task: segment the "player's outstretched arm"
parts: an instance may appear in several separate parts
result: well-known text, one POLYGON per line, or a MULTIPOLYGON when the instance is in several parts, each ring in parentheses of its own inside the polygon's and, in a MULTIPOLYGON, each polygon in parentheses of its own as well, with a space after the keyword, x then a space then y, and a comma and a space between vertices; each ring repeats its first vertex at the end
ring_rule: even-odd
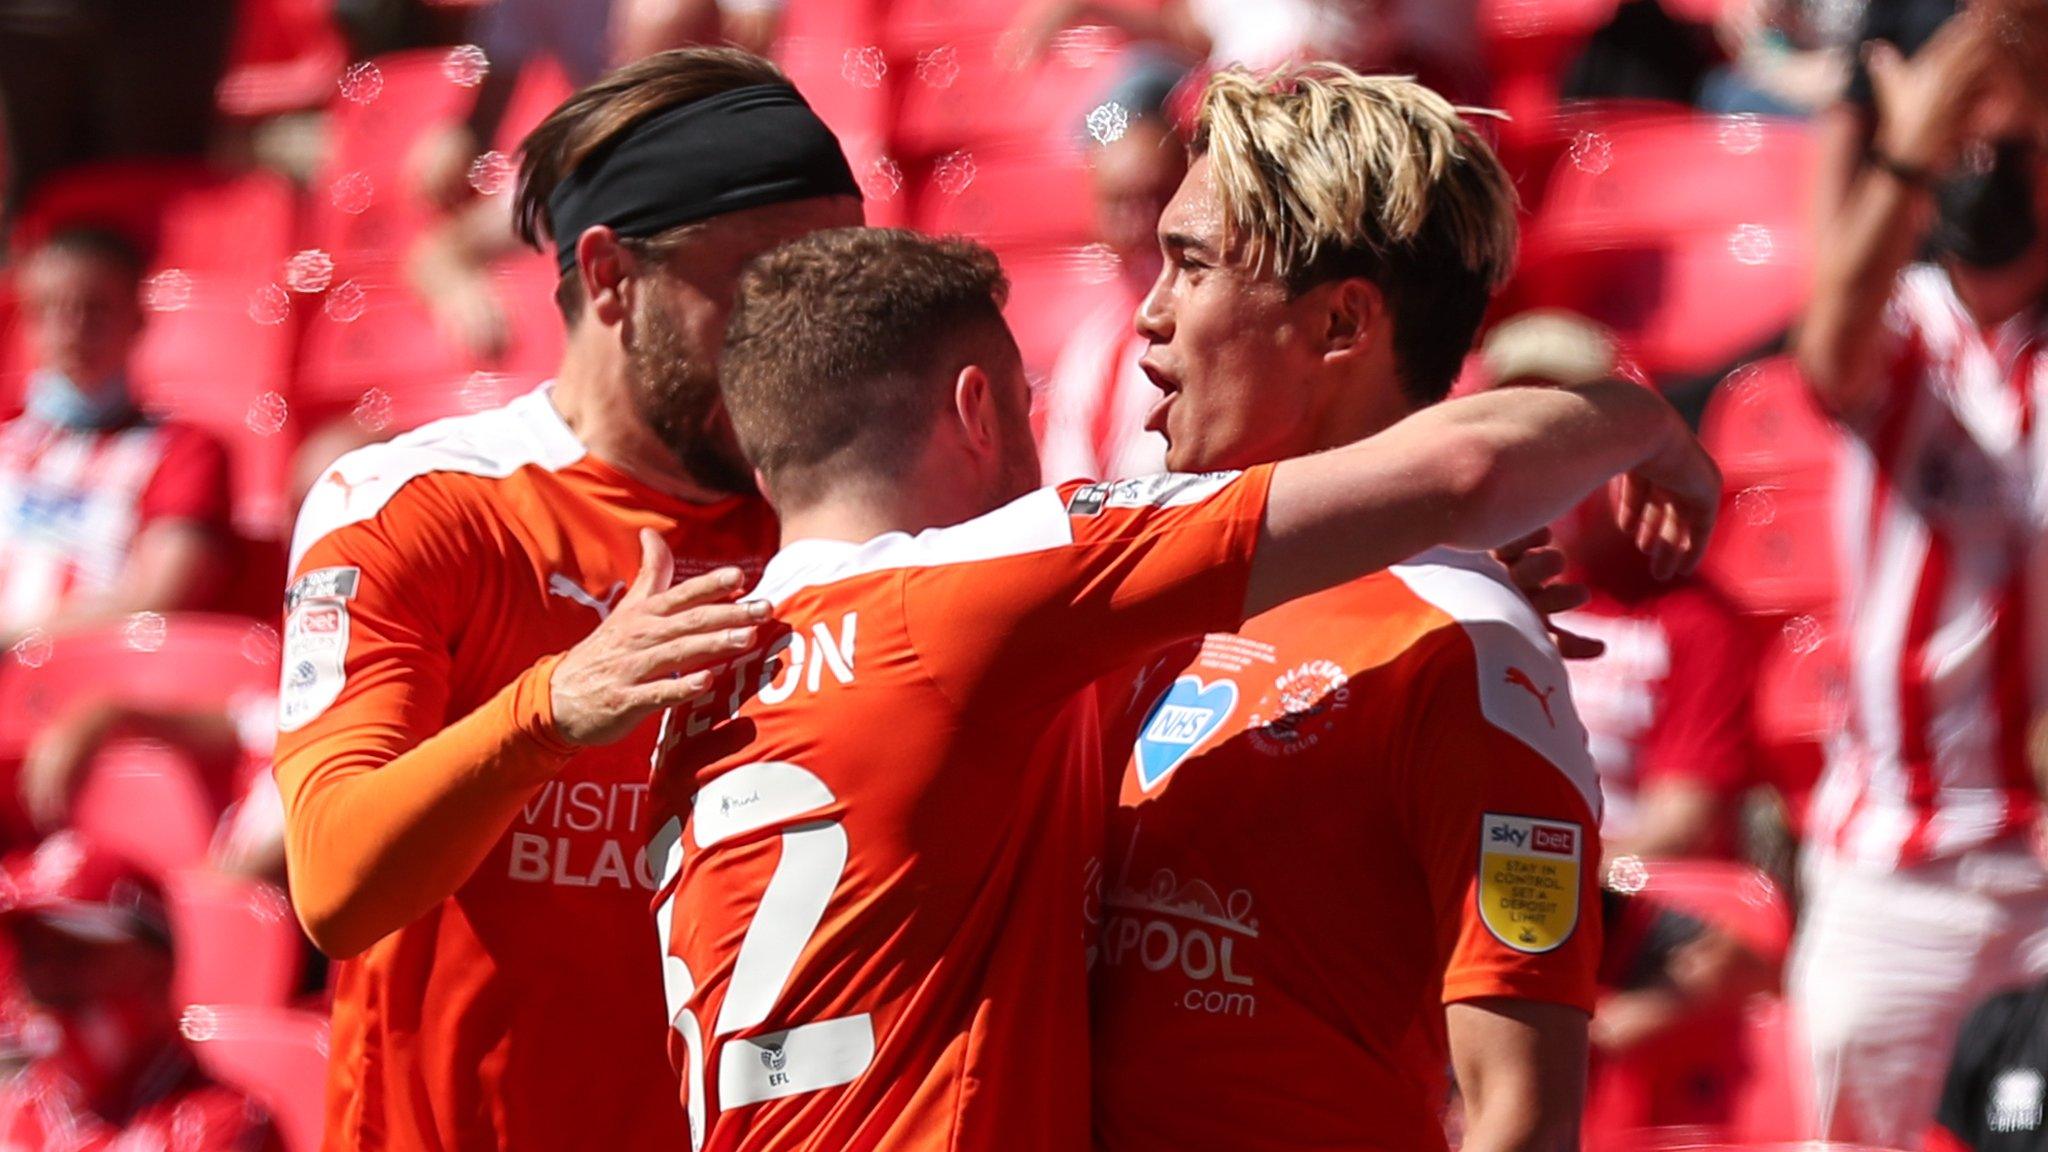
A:
POLYGON ((1477 550, 1499 546, 1556 518, 1606 481, 1625 473, 1619 518, 1662 578, 1692 569, 1707 545, 1721 495, 1720 472, 1669 404, 1647 389, 1620 380, 1560 389, 1505 389, 1435 405, 1358 444, 1276 465, 1246 601, 1247 616, 1394 564, 1433 546, 1448 545, 1477 550))
MULTIPOLYGON (((673 586, 673 557, 657 535, 643 536, 642 570, 619 604, 594 632, 558 658, 548 658, 470 714, 391 753, 389 714, 402 709, 386 700, 352 700, 317 722, 313 740, 280 760, 279 780, 287 805, 287 848, 293 904, 311 939, 331 956, 353 957, 450 896, 473 874, 525 804, 583 746, 615 742, 659 710, 707 688, 711 668, 750 646, 766 605, 728 603, 743 586, 736 568, 716 572, 673 586)), ((350 676, 403 696, 419 689, 406 677, 435 672, 404 656, 367 658, 350 676)))
POLYGON ((1586 1015, 1575 1007, 1524 1000, 1486 999, 1450 1004, 1445 1010, 1451 1056, 1466 1112, 1464 1149, 1468 1152, 1565 1152, 1578 1148, 1588 1050, 1586 1015))

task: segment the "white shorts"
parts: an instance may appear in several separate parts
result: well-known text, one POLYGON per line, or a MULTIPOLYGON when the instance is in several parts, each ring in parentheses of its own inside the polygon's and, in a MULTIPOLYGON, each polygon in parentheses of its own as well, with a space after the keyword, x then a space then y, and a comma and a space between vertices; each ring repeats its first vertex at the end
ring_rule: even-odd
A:
POLYGON ((2048 872, 2022 848, 2000 846, 1899 870, 1864 867, 1809 855, 1805 865, 1805 910, 1791 970, 1789 993, 1812 1052, 1818 1137, 1904 1149, 1917 1148, 1932 1119, 1959 1025, 1971 1008, 1990 995, 2048 972, 2048 872))

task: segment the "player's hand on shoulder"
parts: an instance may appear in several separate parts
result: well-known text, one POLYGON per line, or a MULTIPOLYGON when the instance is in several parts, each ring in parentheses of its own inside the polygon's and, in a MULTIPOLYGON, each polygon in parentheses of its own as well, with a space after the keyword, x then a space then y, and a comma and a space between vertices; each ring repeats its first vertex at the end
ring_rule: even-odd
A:
POLYGON ((734 602, 744 587, 744 576, 737 568, 724 568, 675 584, 672 552, 657 532, 643 531, 641 565, 637 576, 612 612, 590 635, 566 652, 552 671, 550 686, 555 727, 563 740, 580 745, 607 745, 625 736, 650 715, 693 698, 710 688, 714 669, 755 645, 770 608, 764 601, 734 602))
POLYGON ((1590 601, 1592 595, 1586 585, 1563 579, 1568 562, 1564 550, 1554 542, 1550 528, 1545 527, 1494 550, 1492 556, 1506 568, 1513 583, 1543 619, 1545 627, 1562 656, 1567 659, 1592 659, 1604 654, 1605 644, 1599 640, 1579 635, 1557 625, 1554 616, 1582 607, 1590 601))

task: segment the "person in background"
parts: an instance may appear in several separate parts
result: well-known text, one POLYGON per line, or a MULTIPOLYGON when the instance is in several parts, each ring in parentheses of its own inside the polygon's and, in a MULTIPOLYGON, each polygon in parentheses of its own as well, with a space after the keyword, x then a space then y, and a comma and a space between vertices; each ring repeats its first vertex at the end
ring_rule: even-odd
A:
POLYGON ((161 890, 146 874, 72 833, 53 836, 8 871, 0 917, 15 949, 15 976, 31 1016, 25 1035, 33 1056, 19 1074, 0 1088, 0 1147, 85 1152, 154 1148, 193 1152, 277 1152, 283 1147, 265 1111, 251 1099, 207 1076, 179 1032, 179 1011, 171 996, 174 950, 161 890))
POLYGON ((1750 693, 1742 687, 1755 662, 1735 607, 1703 580, 1655 581, 1644 565, 1622 552, 1633 547, 1612 526, 1606 501, 1596 498, 1575 509, 1555 531, 1573 566, 1569 575, 1592 592, 1587 605, 1554 618, 1557 626, 1605 645, 1601 656, 1568 662, 1572 696, 1587 727, 1605 806, 1601 834, 1609 854, 1648 857, 1730 857, 1736 852, 1741 797, 1752 782, 1750 693))
POLYGON ((1186 145, 1164 111, 1167 100, 1183 73, 1177 65, 1154 56, 1141 56, 1127 79, 1111 92, 1100 107, 1123 110, 1103 121, 1112 126, 1124 122, 1120 134, 1110 131, 1095 151, 1092 175, 1097 236, 1116 256, 1116 276, 1104 301, 1080 323, 1056 360, 1044 400, 1045 423, 1040 442, 1043 471, 1047 477, 1111 479, 1153 474, 1164 469, 1165 440, 1144 426, 1146 414, 1158 397, 1138 363, 1146 342, 1133 329, 1131 315, 1158 273, 1161 262, 1153 227, 1187 170, 1186 145))
POLYGON ((2048 1104, 2048 1014, 2048 981, 2037 981, 2026 986, 1997 993, 1978 1005, 1961 1025, 1933 1119, 1923 1138, 1926 1152, 2035 1152, 2044 1144, 2044 1104, 2048 1104))
POLYGON ((1807 385, 1853 440, 1838 491, 1850 649, 1848 726, 1833 743, 1807 818, 1805 913, 1790 989, 1813 1050, 1822 1137, 1900 1147, 1920 1138, 1940 1090, 1941 1068, 1927 1054, 1948 1050, 1969 1007, 1990 991, 2048 973, 2048 871, 2031 849, 2042 810, 2029 756, 2029 726, 2048 698, 2048 545, 2039 477, 2048 471, 2048 445, 2038 430, 2048 398, 2048 195, 2048 117, 2033 96, 2030 37, 2034 11, 1988 1, 1946 20, 1909 60, 1888 44, 1866 53, 1875 128, 1867 158, 1818 243, 1816 286, 1795 349, 1807 385))
POLYGON ((1714 30, 1730 62, 1714 69, 1702 82, 1698 101, 1703 110, 1723 114, 1807 116, 1838 98, 1849 75, 1849 47, 1854 44, 1861 0, 1740 0, 1724 7, 1714 30))
POLYGON ((145 322, 138 291, 145 263, 135 247, 113 232, 79 228, 56 232, 29 254, 20 272, 22 307, 35 366, 27 381, 26 412, 0 426, 0 646, 11 646, 32 630, 55 632, 140 611, 173 611, 203 606, 221 571, 222 545, 230 530, 228 465, 224 447, 201 430, 144 415, 129 392, 129 368, 145 322))
POLYGON ((1725 1131, 1735 1119, 1744 1081, 1755 1074, 1749 1065, 1747 1006, 1753 998, 1778 987, 1790 927, 1784 904, 1771 890, 1755 891, 1747 885, 1768 883, 1757 875, 1739 880, 1733 872, 1707 874, 1700 883, 1644 884, 1658 866, 1619 859, 1601 896, 1605 936, 1599 979, 1601 998, 1591 1026, 1592 1059, 1588 1089, 1586 1149, 1596 1152, 1640 1147, 1641 1129, 1678 1126, 1725 1131))

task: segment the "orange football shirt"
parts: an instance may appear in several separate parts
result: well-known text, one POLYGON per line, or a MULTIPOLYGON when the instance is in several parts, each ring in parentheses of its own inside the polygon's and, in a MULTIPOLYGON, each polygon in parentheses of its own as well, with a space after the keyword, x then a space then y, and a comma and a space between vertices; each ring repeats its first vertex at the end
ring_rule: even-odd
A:
POLYGON ((660 904, 674 1055, 696 1148, 757 1151, 1080 1149, 1087 1143, 1087 884, 1100 859, 1104 782, 1091 681, 1161 645, 1239 623, 1271 470, 1046 488, 965 525, 855 544, 811 540, 791 544, 769 562, 759 591, 789 630, 764 659, 741 661, 693 707, 672 709, 654 782, 667 820, 649 852, 666 860, 660 904))
POLYGON ((1105 694, 1105 731, 1123 735, 1120 798, 1111 823, 1099 950, 1094 967, 1096 1138, 1101 1149, 1441 1149, 1445 1051, 1440 1004, 1493 996, 1592 1007, 1599 948, 1597 784, 1560 662, 1537 617, 1490 559, 1438 549, 1402 566, 1286 605, 1157 660, 1105 694))
POLYGON ((498 410, 445 421, 342 458, 309 498, 298 528, 287 617, 276 772, 289 815, 293 889, 301 897, 351 880, 338 872, 336 846, 404 826, 389 800, 367 803, 351 785, 381 773, 449 770, 485 759, 524 800, 510 826, 427 830, 402 839, 409 874, 448 867, 437 855, 459 832, 490 848, 453 896, 337 968, 326 1146, 332 1152, 387 1149, 674 1150, 684 1130, 665 1056, 659 968, 646 909, 654 878, 642 854, 648 826, 647 770, 656 724, 607 749, 574 750, 552 735, 547 684, 552 658, 593 630, 637 573, 641 527, 663 532, 684 575, 726 564, 756 565, 774 548, 775 524, 764 503, 750 498, 697 507, 660 494, 587 454, 541 390, 498 410))

